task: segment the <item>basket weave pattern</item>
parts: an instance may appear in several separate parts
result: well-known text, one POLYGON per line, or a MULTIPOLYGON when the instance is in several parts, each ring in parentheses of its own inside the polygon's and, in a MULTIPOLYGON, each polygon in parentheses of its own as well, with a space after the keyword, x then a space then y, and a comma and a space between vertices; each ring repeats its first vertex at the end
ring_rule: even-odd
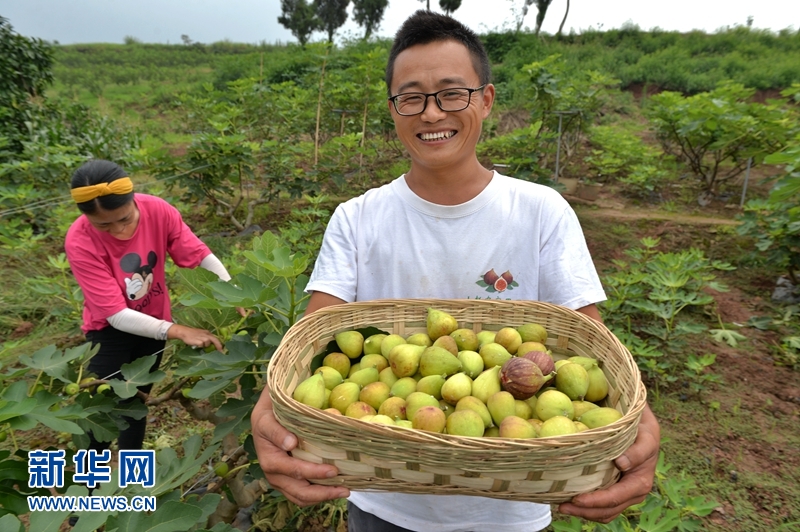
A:
POLYGON ((314 481, 321 484, 342 485, 354 490, 374 490, 424 494, 469 495, 546 503, 564 502, 578 494, 609 486, 620 476, 612 461, 633 443, 646 396, 636 364, 629 352, 607 328, 582 314, 560 306, 534 301, 516 301, 395 299, 352 303, 322 309, 297 322, 285 336, 268 367, 268 386, 277 420, 301 440, 293 455, 304 460, 335 465, 340 473, 336 478, 314 481), (467 438, 370 423, 321 411, 297 402, 290 396, 297 385, 310 375, 311 360, 341 331, 371 326, 404 336, 425 331, 428 306, 453 314, 461 328, 471 328, 476 332, 535 322, 549 331, 546 343, 556 360, 574 355, 589 356, 599 360, 609 382, 609 395, 604 402, 625 415, 609 426, 555 438, 533 439, 467 438))

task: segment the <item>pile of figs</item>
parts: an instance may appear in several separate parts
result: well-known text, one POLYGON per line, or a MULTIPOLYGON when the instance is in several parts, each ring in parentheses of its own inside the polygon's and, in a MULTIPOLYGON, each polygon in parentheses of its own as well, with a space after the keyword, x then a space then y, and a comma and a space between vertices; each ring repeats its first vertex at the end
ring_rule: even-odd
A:
POLYGON ((427 314, 427 331, 404 336, 380 333, 366 337, 356 329, 335 334, 336 351, 325 355, 321 366, 294 389, 293 398, 305 405, 368 422, 468 437, 533 438, 553 437, 585 431, 613 423, 622 417, 622 412, 602 404, 608 393, 608 382, 596 359, 578 356, 555 361, 545 345, 547 330, 535 323, 475 333, 472 329, 459 328, 456 320, 446 312, 429 307, 427 314))

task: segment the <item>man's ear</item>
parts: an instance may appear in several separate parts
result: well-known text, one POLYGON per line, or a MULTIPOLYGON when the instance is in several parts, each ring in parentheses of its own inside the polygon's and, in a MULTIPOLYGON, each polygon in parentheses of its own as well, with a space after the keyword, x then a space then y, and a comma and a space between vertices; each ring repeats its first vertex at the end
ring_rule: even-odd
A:
POLYGON ((485 119, 488 117, 492 109, 495 96, 495 88, 493 84, 487 84, 482 92, 483 110, 483 114, 482 118, 485 119))

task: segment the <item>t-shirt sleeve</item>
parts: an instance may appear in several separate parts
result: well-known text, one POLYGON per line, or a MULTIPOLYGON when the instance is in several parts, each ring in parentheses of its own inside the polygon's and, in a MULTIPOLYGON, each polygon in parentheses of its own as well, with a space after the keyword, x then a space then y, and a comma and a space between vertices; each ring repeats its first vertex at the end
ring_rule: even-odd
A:
POLYGON ((167 251, 177 266, 184 268, 196 268, 205 257, 212 253, 207 245, 198 238, 183 220, 178 210, 165 202, 165 214, 168 219, 167 226, 168 232, 167 251))
POLYGON ((319 253, 309 282, 306 287, 306 292, 320 291, 331 295, 348 302, 356 301, 357 291, 357 243, 352 221, 353 217, 348 215, 344 206, 340 205, 335 211, 329 222, 324 235, 322 245, 319 253))
POLYGON ((65 251, 73 274, 84 295, 84 304, 91 315, 97 318, 106 318, 128 308, 125 298, 108 264, 96 258, 101 254, 96 249, 91 239, 71 234, 65 241, 65 251))
POLYGON ((543 237, 540 253, 539 288, 540 286, 540 300, 575 309, 606 300, 606 296, 590 254, 578 219, 573 210, 567 205, 556 220, 550 232, 543 237))

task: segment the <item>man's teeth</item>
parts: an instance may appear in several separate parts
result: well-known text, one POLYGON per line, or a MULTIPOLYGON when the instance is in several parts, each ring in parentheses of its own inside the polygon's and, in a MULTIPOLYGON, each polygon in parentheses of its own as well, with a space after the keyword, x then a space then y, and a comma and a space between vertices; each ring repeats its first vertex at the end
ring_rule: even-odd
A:
POLYGON ((434 140, 441 140, 446 139, 452 137, 455 133, 455 131, 446 131, 448 132, 424 133, 420 134, 420 138, 427 141, 434 140))

